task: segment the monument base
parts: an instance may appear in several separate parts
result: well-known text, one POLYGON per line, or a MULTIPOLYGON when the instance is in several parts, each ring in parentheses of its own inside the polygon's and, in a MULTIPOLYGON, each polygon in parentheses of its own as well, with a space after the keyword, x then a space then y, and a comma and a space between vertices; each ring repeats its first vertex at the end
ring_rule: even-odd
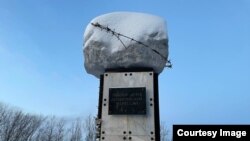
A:
POLYGON ((98 114, 96 122, 98 129, 98 133, 97 138, 101 141, 122 141, 126 140, 141 141, 160 141, 160 128, 159 109, 158 86, 158 75, 152 71, 148 70, 144 71, 118 72, 111 71, 105 72, 100 78, 100 88, 99 99, 98 114))

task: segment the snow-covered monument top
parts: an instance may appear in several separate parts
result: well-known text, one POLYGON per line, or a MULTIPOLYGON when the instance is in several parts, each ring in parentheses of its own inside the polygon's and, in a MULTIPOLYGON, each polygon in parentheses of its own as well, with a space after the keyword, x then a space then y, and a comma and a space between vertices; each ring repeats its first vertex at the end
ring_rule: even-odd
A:
POLYGON ((101 74, 108 70, 117 69, 146 68, 152 68, 154 72, 158 74, 162 72, 167 62, 168 54, 168 39, 166 31, 166 27, 164 19, 157 16, 142 13, 126 12, 115 12, 102 15, 95 18, 89 23, 85 31, 84 36, 84 57, 85 61, 84 63, 86 71, 91 74, 99 78, 101 74))

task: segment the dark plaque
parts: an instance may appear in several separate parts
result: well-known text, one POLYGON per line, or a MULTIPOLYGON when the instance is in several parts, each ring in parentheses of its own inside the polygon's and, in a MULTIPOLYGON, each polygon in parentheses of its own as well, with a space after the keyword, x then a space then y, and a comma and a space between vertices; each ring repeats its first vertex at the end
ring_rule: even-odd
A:
POLYGON ((144 87, 139 87, 135 88, 110 88, 109 91, 109 115, 145 115, 146 113, 146 88, 144 87))

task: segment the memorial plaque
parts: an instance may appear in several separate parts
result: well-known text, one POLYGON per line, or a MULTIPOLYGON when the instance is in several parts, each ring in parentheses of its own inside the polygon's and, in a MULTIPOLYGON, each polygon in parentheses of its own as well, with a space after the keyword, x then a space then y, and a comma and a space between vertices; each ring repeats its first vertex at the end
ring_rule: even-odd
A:
POLYGON ((108 114, 111 115, 145 115, 146 113, 146 88, 144 87, 138 87, 136 88, 109 88, 109 109, 108 114))

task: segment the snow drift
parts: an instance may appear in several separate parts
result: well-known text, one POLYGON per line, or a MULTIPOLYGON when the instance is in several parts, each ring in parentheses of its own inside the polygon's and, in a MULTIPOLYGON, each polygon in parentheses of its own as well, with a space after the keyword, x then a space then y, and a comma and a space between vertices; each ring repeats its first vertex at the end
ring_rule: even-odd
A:
POLYGON ((161 73, 166 65, 168 56, 168 39, 166 31, 165 21, 161 18, 157 16, 147 14, 130 12, 117 12, 113 13, 110 13, 94 18, 88 25, 85 31, 84 36, 84 65, 87 72, 99 78, 101 74, 105 73, 105 70, 114 69, 145 68, 151 68, 157 73, 161 73))

